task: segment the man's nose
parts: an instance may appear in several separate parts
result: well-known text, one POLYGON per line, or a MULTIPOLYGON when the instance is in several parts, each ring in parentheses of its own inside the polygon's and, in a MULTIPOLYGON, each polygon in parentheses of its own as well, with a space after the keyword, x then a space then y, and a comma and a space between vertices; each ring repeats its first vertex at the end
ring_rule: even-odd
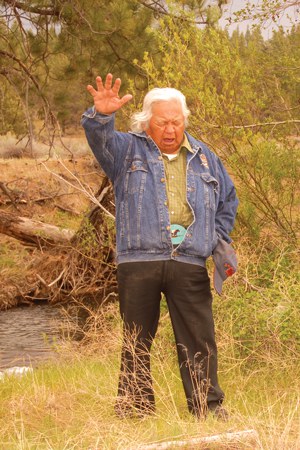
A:
POLYGON ((165 132, 169 133, 173 133, 174 131, 174 125, 172 123, 168 123, 165 128, 165 132))

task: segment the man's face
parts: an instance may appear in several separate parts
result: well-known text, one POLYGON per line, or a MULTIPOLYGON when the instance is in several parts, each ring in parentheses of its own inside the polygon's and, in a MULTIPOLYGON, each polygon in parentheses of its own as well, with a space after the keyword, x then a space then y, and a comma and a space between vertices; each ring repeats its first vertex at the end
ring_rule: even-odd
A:
POLYGON ((169 154, 175 153, 179 150, 184 138, 185 122, 181 106, 179 102, 175 100, 168 101, 162 101, 152 104, 152 116, 149 123, 149 127, 145 131, 148 136, 150 136, 162 152, 169 154))

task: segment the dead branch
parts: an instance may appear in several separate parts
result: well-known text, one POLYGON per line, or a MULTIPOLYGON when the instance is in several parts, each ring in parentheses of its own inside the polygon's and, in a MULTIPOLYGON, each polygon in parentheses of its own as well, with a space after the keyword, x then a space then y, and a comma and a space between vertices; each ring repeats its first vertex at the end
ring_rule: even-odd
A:
MULTIPOLYGON (((217 435, 205 437, 188 439, 186 440, 177 441, 175 440, 161 443, 157 443, 146 445, 139 445, 135 447, 135 450, 165 450, 177 447, 182 447, 191 449, 202 448, 206 444, 213 444, 218 445, 218 449, 224 448, 228 448, 228 444, 232 444, 237 445, 244 442, 252 443, 254 446, 258 441, 258 433, 254 430, 247 430, 243 431, 224 433, 217 435)), ((251 448, 256 448, 252 446, 251 448)))
POLYGON ((15 203, 15 201, 11 194, 10 193, 6 186, 3 182, 0 182, 0 188, 4 194, 8 197, 12 204, 14 208, 18 211, 19 211, 19 209, 15 203))
POLYGON ((26 269, 26 281, 22 290, 16 292, 15 298, 20 302, 34 302, 42 299, 54 303, 68 303, 78 302, 78 304, 101 305, 105 300, 114 301, 117 295, 116 267, 115 262, 115 246, 114 230, 112 223, 106 212, 113 216, 114 210, 112 185, 105 176, 96 197, 101 201, 102 209, 97 205, 90 209, 83 219, 80 227, 76 233, 69 230, 62 230, 57 227, 6 212, 0 210, 0 232, 13 237, 30 246, 37 246, 43 249, 43 252, 36 252, 34 259, 26 269))
POLYGON ((16 62, 20 67, 22 70, 32 82, 38 91, 41 92, 40 86, 39 85, 36 79, 29 70, 23 62, 13 54, 3 50, 0 50, 0 55, 9 59, 16 62))
POLYGON ((92 190, 88 184, 84 184, 74 173, 69 170, 60 159, 59 162, 69 174, 74 182, 68 181, 65 176, 63 176, 52 171, 43 163, 42 164, 48 172, 49 172, 54 176, 68 185, 72 187, 86 196, 93 203, 98 207, 110 218, 115 219, 115 216, 106 208, 103 205, 94 194, 92 190))

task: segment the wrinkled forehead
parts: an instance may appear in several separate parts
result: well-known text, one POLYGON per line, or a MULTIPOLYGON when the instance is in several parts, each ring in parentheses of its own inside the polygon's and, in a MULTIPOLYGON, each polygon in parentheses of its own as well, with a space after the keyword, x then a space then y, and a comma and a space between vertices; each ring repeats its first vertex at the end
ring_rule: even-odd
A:
POLYGON ((151 109, 152 113, 152 119, 174 120, 182 119, 183 117, 183 113, 181 104, 178 100, 174 99, 171 100, 154 102, 151 109))

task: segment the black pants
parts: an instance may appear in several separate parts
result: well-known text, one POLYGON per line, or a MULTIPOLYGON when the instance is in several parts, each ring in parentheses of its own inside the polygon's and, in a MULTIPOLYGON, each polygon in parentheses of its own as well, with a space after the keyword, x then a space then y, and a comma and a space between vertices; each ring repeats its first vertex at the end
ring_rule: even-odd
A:
POLYGON ((118 278, 120 310, 124 326, 124 336, 121 361, 121 370, 118 391, 118 403, 121 408, 133 407, 139 410, 154 410, 155 404, 150 368, 150 349, 157 330, 160 312, 161 293, 165 294, 175 337, 181 376, 189 410, 196 415, 202 415, 207 408, 214 407, 222 402, 224 395, 218 384, 217 371, 217 350, 215 341, 214 324, 212 312, 212 297, 210 287, 210 281, 206 269, 199 266, 170 260, 166 261, 123 263, 118 266, 118 278))

